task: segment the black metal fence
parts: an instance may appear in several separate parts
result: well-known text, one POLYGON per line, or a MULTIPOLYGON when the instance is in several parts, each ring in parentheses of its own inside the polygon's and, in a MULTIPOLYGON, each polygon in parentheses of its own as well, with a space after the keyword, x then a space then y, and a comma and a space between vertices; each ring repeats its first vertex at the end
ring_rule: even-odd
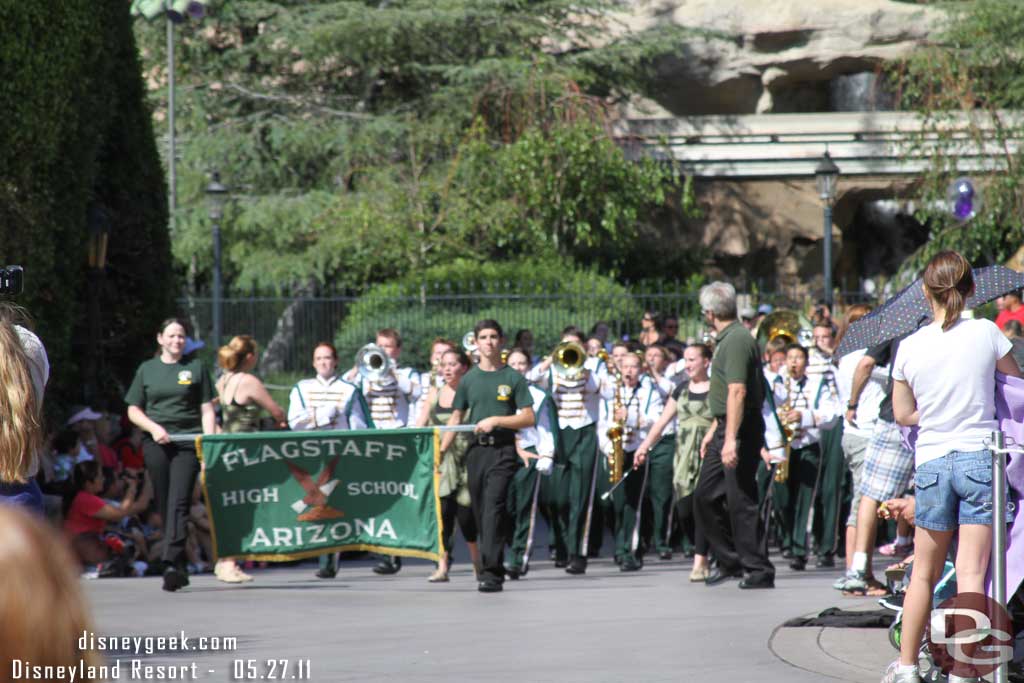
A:
MULTIPOLYGON (((679 338, 699 338, 703 332, 697 295, 692 286, 681 283, 660 283, 652 286, 636 285, 608 290, 571 290, 528 283, 518 287, 506 282, 502 285, 456 289, 450 286, 388 291, 357 296, 269 297, 264 296, 230 297, 222 300, 222 315, 225 340, 238 333, 254 336, 264 353, 262 371, 272 373, 303 373, 309 368, 311 350, 318 341, 327 340, 337 345, 344 365, 363 344, 373 340, 376 329, 393 326, 403 335, 403 362, 425 367, 430 341, 439 335, 459 341, 479 318, 494 318, 503 325, 510 343, 518 329, 529 329, 533 334, 538 354, 556 344, 563 328, 573 323, 588 333, 598 321, 608 324, 612 339, 638 334, 645 309, 679 319, 679 338)), ((180 308, 191 319, 198 338, 210 341, 213 299, 206 297, 180 299, 180 308)), ((763 303, 809 311, 814 302, 808 297, 763 292, 740 295, 740 307, 754 307, 763 303)))

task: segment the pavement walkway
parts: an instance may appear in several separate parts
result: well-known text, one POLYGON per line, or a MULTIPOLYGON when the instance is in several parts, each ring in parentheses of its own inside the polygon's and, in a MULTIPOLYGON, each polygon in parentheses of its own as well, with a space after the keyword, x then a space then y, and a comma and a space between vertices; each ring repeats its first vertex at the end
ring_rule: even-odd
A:
POLYGON ((83 582, 94 610, 98 634, 125 636, 173 636, 184 630, 193 646, 201 635, 238 638, 233 651, 197 652, 111 653, 121 664, 121 680, 131 680, 131 666, 162 666, 164 675, 187 668, 185 680, 199 680, 219 681, 279 678, 286 659, 285 680, 344 681, 716 681, 771 683, 838 681, 875 683, 894 654, 883 629, 782 628, 783 621, 833 607, 872 609, 874 600, 843 597, 830 587, 838 570, 793 572, 780 561, 775 591, 740 591, 733 582, 711 588, 688 582, 689 560, 650 560, 641 572, 623 574, 609 559, 596 559, 585 576, 571 577, 547 561, 536 561, 525 579, 507 583, 503 594, 479 594, 467 564, 456 565, 449 584, 428 584, 431 563, 407 560, 400 574, 386 578, 371 573, 371 560, 344 562, 335 580, 315 579, 313 563, 254 571, 256 582, 242 585, 222 584, 208 574, 193 577, 191 586, 173 595, 160 590, 160 578, 97 580, 83 582))

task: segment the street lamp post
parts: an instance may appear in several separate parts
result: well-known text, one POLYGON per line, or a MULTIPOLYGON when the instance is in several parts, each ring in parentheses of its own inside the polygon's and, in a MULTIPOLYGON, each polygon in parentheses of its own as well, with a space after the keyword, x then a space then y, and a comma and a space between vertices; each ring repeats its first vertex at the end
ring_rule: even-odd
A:
POLYGON ((95 406, 98 393, 99 376, 102 358, 100 338, 102 334, 100 316, 100 297, 105 273, 106 257, 110 226, 109 219, 102 206, 93 203, 88 212, 88 242, 87 246, 88 262, 88 319, 89 337, 88 352, 86 356, 86 379, 84 387, 84 398, 88 405, 95 406))
POLYGON ((815 169, 815 174, 818 192, 824 206, 824 261, 823 265, 824 299, 831 311, 833 303, 832 252, 832 239, 833 205, 835 199, 837 181, 840 174, 840 170, 833 161, 827 150, 815 169))
POLYGON ((222 319, 221 315, 222 293, 221 246, 221 230, 220 223, 223 216, 223 210, 229 194, 228 188, 220 182, 220 175, 218 171, 213 171, 211 180, 206 189, 208 204, 208 214, 212 224, 214 268, 213 273, 213 303, 212 307, 213 329, 212 334, 214 347, 219 349, 222 339, 222 319))

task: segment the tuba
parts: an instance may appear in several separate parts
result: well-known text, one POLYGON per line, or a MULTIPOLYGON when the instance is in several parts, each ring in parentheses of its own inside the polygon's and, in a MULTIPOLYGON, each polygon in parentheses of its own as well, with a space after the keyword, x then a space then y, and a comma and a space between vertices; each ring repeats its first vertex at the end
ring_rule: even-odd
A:
POLYGON ((583 375, 585 361, 587 357, 585 349, 579 344, 575 342, 563 342, 554 348, 552 355, 552 368, 554 373, 562 379, 571 380, 579 379, 583 375))
POLYGON ((462 340, 462 346, 467 355, 471 355, 477 351, 477 345, 475 341, 475 332, 471 330, 465 334, 462 340))
POLYGON ((789 309, 780 309, 766 316, 757 327, 755 335, 762 352, 768 342, 777 339, 781 339, 786 343, 798 343, 808 349, 813 344, 813 335, 811 323, 805 316, 789 309))
POLYGON ((374 343, 370 343, 361 348, 356 354, 355 363, 361 377, 371 382, 380 382, 393 368, 393 361, 382 348, 374 343))

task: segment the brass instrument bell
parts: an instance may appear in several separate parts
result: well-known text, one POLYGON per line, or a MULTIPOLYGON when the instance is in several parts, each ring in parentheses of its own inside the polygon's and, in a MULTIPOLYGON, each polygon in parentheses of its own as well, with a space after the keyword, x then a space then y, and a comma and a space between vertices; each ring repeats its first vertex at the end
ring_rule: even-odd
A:
POLYGON ((587 357, 585 349, 578 342, 563 342, 556 346, 552 354, 552 368, 555 374, 564 379, 573 380, 577 379, 583 374, 584 366, 587 357))
POLYGON ((361 377, 372 382, 378 382, 382 379, 392 370, 393 362, 389 355, 379 346, 373 342, 361 348, 356 354, 355 363, 361 377))

